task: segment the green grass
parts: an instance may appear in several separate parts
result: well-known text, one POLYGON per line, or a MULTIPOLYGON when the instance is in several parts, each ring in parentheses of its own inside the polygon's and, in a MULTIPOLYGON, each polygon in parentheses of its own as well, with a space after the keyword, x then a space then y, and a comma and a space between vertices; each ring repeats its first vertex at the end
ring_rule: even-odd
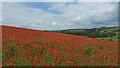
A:
POLYGON ((106 40, 118 42, 120 42, 120 38, 117 38, 120 37, 119 35, 120 33, 120 32, 116 32, 116 36, 110 37, 97 38, 97 39, 106 40))
POLYGON ((97 39, 103 40, 107 40, 111 41, 120 42, 120 40, 117 39, 117 37, 109 38, 111 37, 108 37, 104 38, 99 38, 97 39))

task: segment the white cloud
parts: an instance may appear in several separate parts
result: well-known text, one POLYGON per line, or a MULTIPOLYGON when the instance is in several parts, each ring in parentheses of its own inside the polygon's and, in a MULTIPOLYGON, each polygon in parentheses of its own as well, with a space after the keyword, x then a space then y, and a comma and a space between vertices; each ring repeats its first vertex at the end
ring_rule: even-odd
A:
POLYGON ((77 19, 81 19, 80 15, 78 18, 77 16, 77 19))
MULTIPOLYGON (((55 5, 56 6, 49 8, 53 10, 58 10, 64 13, 65 14, 62 14, 58 17, 61 17, 58 19, 61 19, 67 23, 73 22, 72 23, 76 24, 74 27, 78 26, 78 28, 83 27, 82 25, 86 25, 88 27, 91 25, 101 24, 105 25, 105 24, 109 25, 109 23, 111 23, 110 21, 115 18, 117 17, 117 9, 114 8, 117 8, 117 3, 80 3, 72 5, 72 4, 67 6, 63 6, 64 3, 61 4, 62 3, 58 3, 60 4, 55 5), (74 20, 74 19, 77 15, 79 19, 80 18, 80 20, 74 20), (63 5, 61 6, 59 5, 63 5), (81 17, 79 17, 80 15, 81 17)), ((118 24, 116 23, 112 23, 114 26, 114 24, 118 24)))
MULTIPOLYGON (((2 21, 2 3, 0 1, 0 21, 2 21)), ((0 24, 1 24, 1 23, 0 22, 0 24)))
POLYGON ((3 2, 118 2, 120 0, 0 0, 3 2))
POLYGON ((52 25, 55 25, 59 22, 53 22, 52 25))
MULTIPOLYGON (((49 12, 46 11, 39 8, 34 8, 28 7, 22 3, 14 2, 16 3, 3 3, 3 24, 8 25, 19 26, 29 28, 43 29, 51 29, 49 30, 56 29, 60 29, 77 28, 83 28, 98 27, 104 25, 108 26, 117 25, 117 11, 117 3, 108 3, 110 2, 104 3, 95 2, 91 3, 87 2, 80 2, 73 4, 75 3, 69 3, 68 5, 64 5, 67 4, 63 2, 59 3, 53 3, 51 4, 55 4, 51 7, 47 9, 52 10, 56 10, 60 12, 60 14, 56 14, 49 12)), ((47 3, 45 4, 49 4, 51 3, 47 3)))

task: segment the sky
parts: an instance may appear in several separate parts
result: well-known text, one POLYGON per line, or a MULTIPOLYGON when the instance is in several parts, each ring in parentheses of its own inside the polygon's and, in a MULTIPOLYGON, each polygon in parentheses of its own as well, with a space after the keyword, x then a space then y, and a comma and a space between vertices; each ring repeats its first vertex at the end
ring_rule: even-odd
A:
POLYGON ((14 26, 19 27, 35 29, 44 30, 55 30, 70 29, 87 28, 93 28, 105 26, 118 26, 118 3, 116 2, 3 2, 2 5, 2 25, 14 26))
POLYGON ((0 0, 3 2, 118 2, 120 0, 0 0))

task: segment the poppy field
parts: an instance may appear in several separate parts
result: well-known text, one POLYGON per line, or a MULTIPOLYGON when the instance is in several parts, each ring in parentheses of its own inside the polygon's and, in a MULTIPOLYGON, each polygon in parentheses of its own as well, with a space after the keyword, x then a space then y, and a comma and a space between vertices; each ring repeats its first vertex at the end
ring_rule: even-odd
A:
POLYGON ((118 42, 109 41, 105 40, 100 40, 93 38, 88 38, 88 37, 72 35, 59 33, 55 32, 48 32, 37 30, 27 29, 23 28, 19 28, 7 26, 1 26, 2 28, 2 65, 5 66, 117 66, 118 64, 118 42))

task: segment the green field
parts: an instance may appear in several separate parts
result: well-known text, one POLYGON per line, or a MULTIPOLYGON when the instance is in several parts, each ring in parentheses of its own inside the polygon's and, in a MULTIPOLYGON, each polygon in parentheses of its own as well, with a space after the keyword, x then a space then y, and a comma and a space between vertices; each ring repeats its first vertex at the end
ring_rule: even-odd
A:
POLYGON ((61 30, 55 31, 53 32, 58 32, 67 34, 71 34, 75 35, 84 36, 95 38, 105 40, 113 41, 120 42, 119 36, 120 32, 118 31, 120 31, 120 27, 116 27, 118 26, 114 27, 101 27, 97 28, 85 29, 73 29, 61 30))
POLYGON ((119 36, 120 32, 117 31, 120 31, 120 27, 110 27, 112 28, 105 29, 100 32, 102 33, 103 32, 104 34, 105 30, 107 32, 111 32, 116 34, 116 35, 112 37, 108 37, 98 38, 99 39, 108 40, 120 42, 119 36))

